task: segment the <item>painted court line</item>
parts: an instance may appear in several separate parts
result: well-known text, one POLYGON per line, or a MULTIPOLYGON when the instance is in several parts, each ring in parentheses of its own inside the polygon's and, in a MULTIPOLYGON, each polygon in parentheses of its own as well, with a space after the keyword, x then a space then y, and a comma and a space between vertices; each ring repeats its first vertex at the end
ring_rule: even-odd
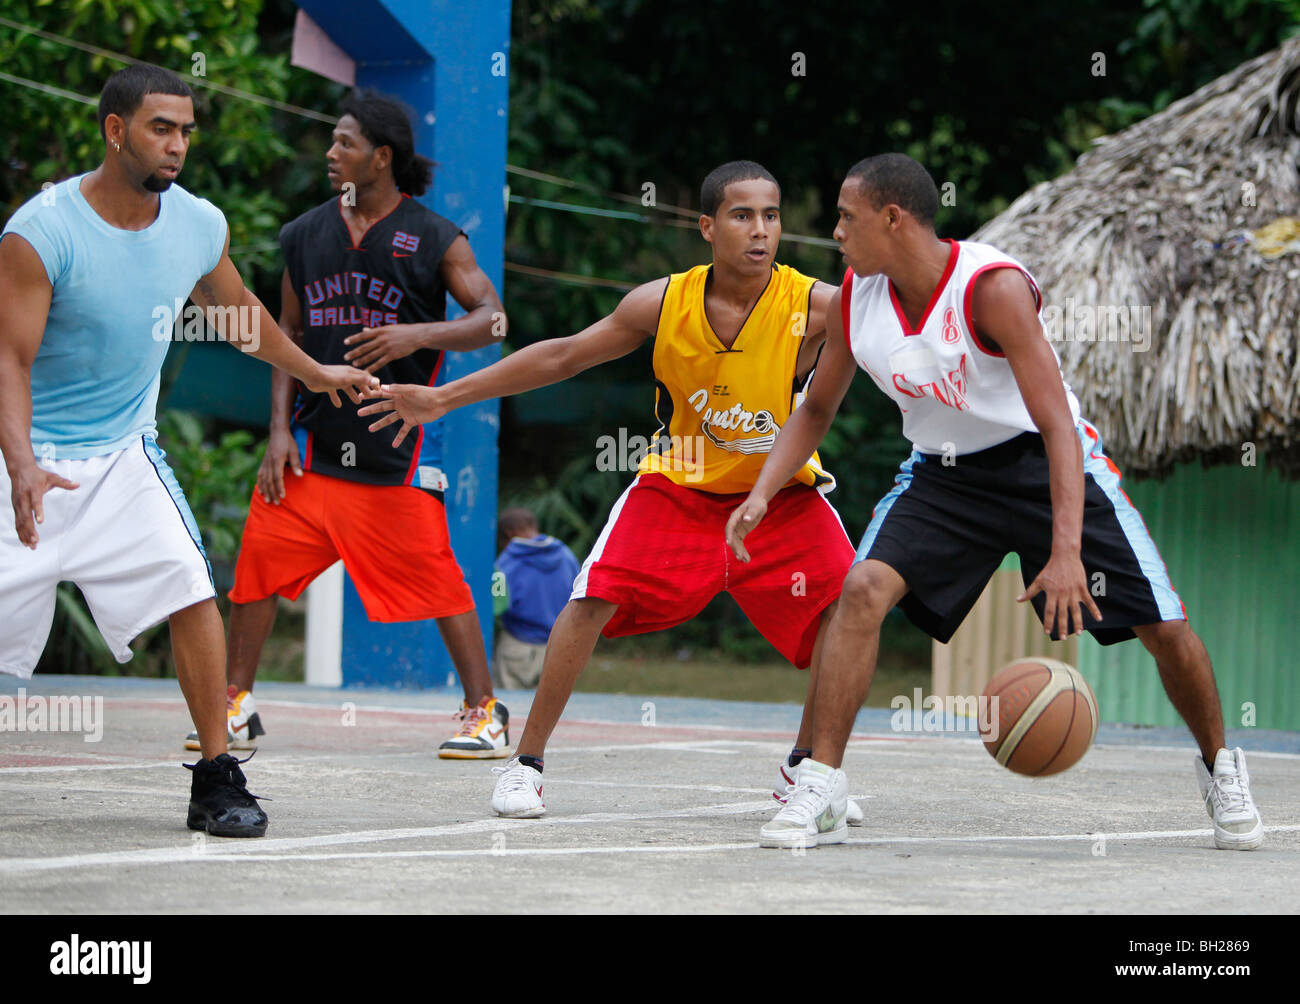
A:
POLYGON ((205 841, 204 849, 197 853, 192 846, 45 857, 0 860, 0 875, 95 866, 173 863, 209 856, 240 860, 247 854, 281 850, 417 839, 501 831, 513 826, 534 828, 659 820, 760 812, 771 809, 770 800, 723 804, 651 813, 593 813, 569 817, 546 817, 530 820, 517 820, 497 817, 431 827, 361 831, 296 838, 261 838, 250 844, 205 841))
MULTIPOLYGON (((772 808, 769 800, 729 803, 649 813, 592 813, 567 817, 545 817, 534 820, 489 818, 431 827, 372 830, 302 837, 262 839, 250 844, 204 841, 199 851, 195 845, 38 858, 0 859, 0 873, 9 875, 100 866, 162 864, 224 860, 320 860, 349 857, 456 857, 501 855, 501 848, 402 851, 337 852, 332 854, 304 854, 282 853, 328 847, 508 831, 512 829, 636 822, 751 813, 772 808)), ((1105 833, 938 836, 851 838, 849 844, 907 844, 1055 842, 1110 840, 1117 841, 1203 837, 1213 835, 1210 829, 1105 833)), ((577 854, 699 852, 709 846, 718 849, 746 849, 757 845, 749 844, 652 846, 633 848, 585 847, 521 849, 516 853, 577 854)), ((1266 833, 1300 832, 1300 823, 1266 827, 1266 833)))
MULTIPOLYGON (((680 854, 762 849, 757 842, 726 844, 685 845, 588 846, 526 849, 522 848, 450 849, 404 851, 369 851, 301 854, 249 854, 240 856, 240 860, 295 862, 311 862, 358 859, 378 859, 563 856, 626 854, 680 854)), ((1167 839, 1176 838, 1202 838, 1212 836, 1212 829, 1116 833, 1031 835, 989 835, 940 837, 848 838, 843 844, 861 846, 960 843, 1045 842, 1082 842, 1167 839)), ((1265 827, 1266 833, 1300 830, 1300 825, 1265 827)))
POLYGON ((151 763, 143 762, 100 764, 86 764, 67 766, 57 766, 53 765, 0 767, 0 775, 31 773, 47 773, 145 769, 163 767, 175 768, 181 763, 177 760, 151 763))

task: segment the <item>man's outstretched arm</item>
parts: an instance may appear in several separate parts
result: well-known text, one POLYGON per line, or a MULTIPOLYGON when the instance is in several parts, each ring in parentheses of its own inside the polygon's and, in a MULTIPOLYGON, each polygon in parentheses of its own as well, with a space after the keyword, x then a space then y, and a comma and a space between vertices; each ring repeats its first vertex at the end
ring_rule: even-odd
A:
POLYGON ((39 537, 35 526, 43 521, 43 497, 51 488, 74 489, 79 485, 39 467, 31 443, 32 401, 30 379, 32 366, 42 340, 52 296, 52 286, 38 254, 26 240, 14 233, 0 239, 0 309, 0 448, 11 483, 11 497, 17 534, 23 545, 35 550, 39 537))
POLYGON ((280 330, 262 303, 244 284, 242 277, 229 257, 229 230, 227 232, 225 248, 217 267, 199 280, 192 293, 192 299, 201 307, 219 309, 236 308, 234 330, 227 330, 227 340, 251 355, 283 370, 299 380, 311 391, 328 394, 336 408, 341 404, 336 391, 344 390, 354 402, 361 403, 360 390, 378 385, 377 379, 351 366, 324 366, 309 357, 280 330))
POLYGON ((642 285, 626 295, 614 312, 576 335, 535 343, 493 364, 438 388, 413 385, 386 385, 366 396, 385 398, 359 409, 361 415, 384 415, 369 426, 373 432, 400 421, 402 425, 393 442, 397 447, 411 429, 440 418, 451 410, 491 398, 504 397, 560 382, 599 364, 626 355, 655 333, 667 278, 642 285))

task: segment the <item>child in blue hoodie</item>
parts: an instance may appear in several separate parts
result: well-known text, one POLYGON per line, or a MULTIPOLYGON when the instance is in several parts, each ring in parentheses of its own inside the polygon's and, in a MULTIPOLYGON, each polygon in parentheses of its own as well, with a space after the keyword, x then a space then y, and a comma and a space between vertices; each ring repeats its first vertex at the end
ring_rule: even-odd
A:
POLYGON ((516 507, 505 510, 499 516, 500 537, 505 546, 494 567, 504 576, 508 604, 501 617, 502 627, 495 646, 494 675, 497 686, 508 689, 534 689, 540 679, 547 640, 556 618, 568 601, 580 564, 564 542, 540 533, 536 517, 529 509, 516 507))

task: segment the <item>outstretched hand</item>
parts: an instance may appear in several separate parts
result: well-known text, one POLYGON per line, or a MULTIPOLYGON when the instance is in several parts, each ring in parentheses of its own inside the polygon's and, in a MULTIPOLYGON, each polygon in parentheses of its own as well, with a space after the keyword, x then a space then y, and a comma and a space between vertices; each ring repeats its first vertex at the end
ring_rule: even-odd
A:
POLYGON ((727 523, 725 530, 726 541, 738 559, 746 563, 752 559, 743 543, 745 537, 756 528, 767 512, 767 505, 765 501, 751 494, 734 510, 727 523))
POLYGON ((441 400, 440 388, 406 384, 386 384, 365 394, 366 398, 379 399, 359 409, 358 415, 385 415, 368 426, 370 432, 375 432, 399 421, 403 424, 392 442, 394 448, 398 447, 412 429, 441 418, 450 410, 441 400))
POLYGON ((303 382, 308 390, 315 393, 326 393, 334 407, 342 407, 338 391, 343 390, 354 403, 359 404, 363 401, 363 391, 379 386, 378 378, 352 366, 346 365, 322 365, 313 380, 303 382))
POLYGON ((1102 615, 1089 591, 1085 570, 1079 558, 1054 555, 1021 595, 1017 598, 1017 602, 1027 602, 1041 591, 1045 597, 1045 607, 1042 619, 1046 633, 1051 637, 1054 628, 1058 640, 1084 631, 1083 610, 1085 606, 1097 621, 1102 620, 1102 615))

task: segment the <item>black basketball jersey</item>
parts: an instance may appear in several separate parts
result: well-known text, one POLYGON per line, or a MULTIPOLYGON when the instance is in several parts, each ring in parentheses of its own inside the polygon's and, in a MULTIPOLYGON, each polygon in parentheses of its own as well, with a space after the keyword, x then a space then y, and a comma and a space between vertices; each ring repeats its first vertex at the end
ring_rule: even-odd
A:
MULTIPOLYGON (((462 231, 454 224, 405 195, 393 211, 372 225, 354 246, 337 197, 284 225, 279 236, 289 276, 301 308, 304 352, 325 365, 345 364, 344 354, 353 348, 342 341, 364 327, 444 321, 447 289, 439 271, 443 255, 462 231)), ((441 422, 431 423, 393 449, 393 427, 372 434, 367 426, 376 419, 357 415, 358 407, 344 397, 342 408, 334 408, 327 395, 308 392, 300 384, 293 419, 304 469, 350 480, 376 484, 410 484, 438 491, 446 484, 441 474, 441 422)), ((433 384, 444 358, 441 350, 422 349, 375 371, 382 383, 433 384)))

